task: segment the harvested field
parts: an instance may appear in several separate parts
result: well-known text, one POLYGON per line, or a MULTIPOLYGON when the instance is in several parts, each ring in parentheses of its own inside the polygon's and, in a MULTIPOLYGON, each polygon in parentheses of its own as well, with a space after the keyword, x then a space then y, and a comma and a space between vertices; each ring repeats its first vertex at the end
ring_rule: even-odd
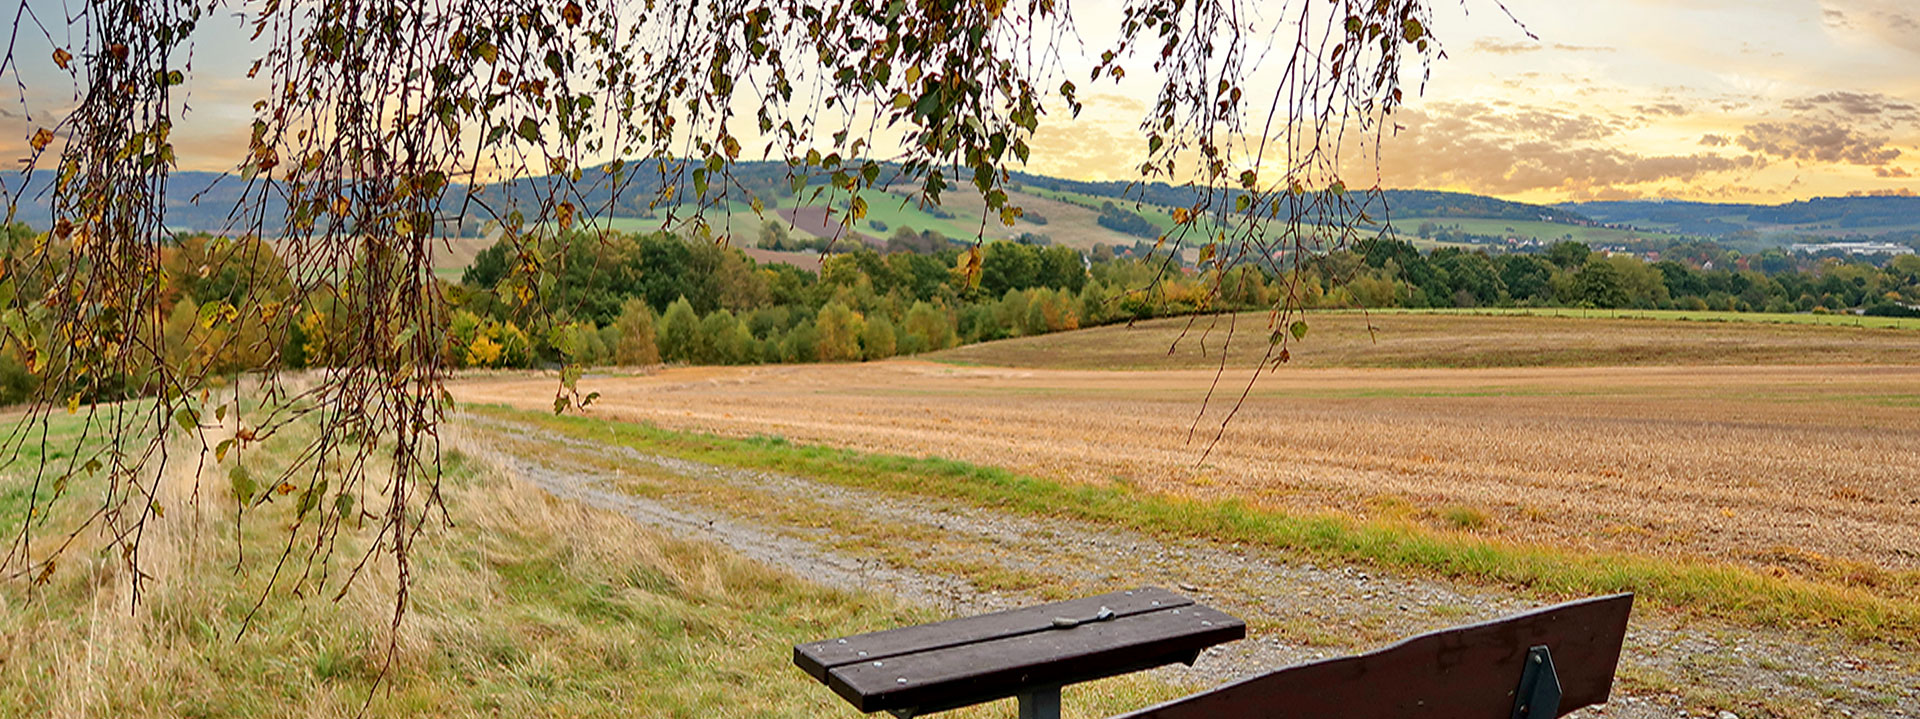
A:
POLYGON ((823 207, 801 207, 778 209, 778 216, 787 222, 793 231, 815 237, 854 241, 869 246, 879 246, 885 244, 882 240, 860 232, 848 230, 840 224, 840 218, 829 213, 828 209, 823 207))
MULTIPOLYGON (((1816 325, 1578 317, 1332 312, 1315 312, 1306 317, 1310 333, 1289 346, 1292 368, 1347 367, 1481 367, 1848 364, 1920 365, 1920 330, 1816 325)), ((1220 367, 1222 345, 1230 346, 1227 367, 1249 367, 1267 353, 1269 332, 1266 312, 1217 317, 1173 318, 972 345, 925 356, 929 359, 963 365, 1077 369, 1176 369, 1220 367)))
POLYGON ((767 250, 751 247, 739 247, 741 251, 761 265, 777 263, 788 264, 812 272, 818 272, 821 266, 822 254, 811 252, 799 252, 767 250))
MULTIPOLYGON (((1123 485, 1180 496, 1242 499, 1255 506, 1389 519, 1562 548, 1714 559, 1907 597, 1920 561, 1920 479, 1920 367, 1664 367, 1369 370, 1291 368, 1260 381, 1210 457, 1201 450, 1245 377, 1230 373, 1192 438, 1188 438, 1214 373, 1202 370, 1137 372, 964 368, 912 360, 859 365, 676 369, 640 378, 586 378, 582 387, 603 395, 590 414, 735 435, 762 434, 865 450, 947 457, 1075 482, 1123 485)), ((458 400, 538 408, 550 404, 555 379, 510 377, 468 381, 454 388, 458 400)))

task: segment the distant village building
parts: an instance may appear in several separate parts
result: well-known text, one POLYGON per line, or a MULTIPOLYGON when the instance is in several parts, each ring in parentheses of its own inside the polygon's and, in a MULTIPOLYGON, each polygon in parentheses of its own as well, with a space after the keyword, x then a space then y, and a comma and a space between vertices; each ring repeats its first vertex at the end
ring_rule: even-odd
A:
POLYGON ((1895 255, 1914 254, 1915 250, 1909 246, 1888 242, 1853 241, 1849 242, 1815 243, 1795 243, 1790 246, 1793 252, 1811 254, 1830 251, 1842 252, 1851 255, 1895 255))

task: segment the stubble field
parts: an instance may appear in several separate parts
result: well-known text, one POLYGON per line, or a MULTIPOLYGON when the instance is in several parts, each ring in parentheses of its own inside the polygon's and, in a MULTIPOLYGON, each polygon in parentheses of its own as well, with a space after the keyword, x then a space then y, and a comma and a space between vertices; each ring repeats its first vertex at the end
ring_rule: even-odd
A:
MULTIPOLYGON (((1881 364, 1785 366, 1679 365, 1391 369, 1290 367, 1261 378, 1241 403, 1247 372, 1233 369, 1216 379, 1216 371, 1194 369, 1119 371, 966 366, 905 360, 861 365, 672 369, 642 377, 589 377, 583 385, 603 395, 589 415, 732 435, 769 435, 845 448, 957 459, 1047 478, 1206 499, 1234 498, 1265 509, 1398 521, 1555 548, 1705 559, 1907 595, 1920 562, 1920 366, 1881 364), (1222 418, 1238 404, 1237 414, 1209 450, 1222 418)), ((472 381, 455 389, 459 400, 533 407, 550 404, 554 379, 522 377, 472 381)), ((1870 345, 1892 357, 1899 342, 1920 347, 1909 332, 1870 345)), ((1807 328, 1767 328, 1788 343, 1829 341, 1795 336, 1807 328)), ((1597 326, 1571 329, 1592 334, 1620 330, 1597 326)))

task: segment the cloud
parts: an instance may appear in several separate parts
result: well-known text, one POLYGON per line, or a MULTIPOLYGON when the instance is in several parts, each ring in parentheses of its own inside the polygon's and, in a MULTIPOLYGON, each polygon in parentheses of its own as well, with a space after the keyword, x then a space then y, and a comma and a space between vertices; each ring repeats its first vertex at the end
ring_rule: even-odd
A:
POLYGON ((1680 117, 1690 114, 1691 110, 1687 107, 1678 103, 1670 102, 1655 103, 1633 106, 1634 111, 1644 116, 1653 117, 1665 116, 1670 117, 1680 117))
POLYGON ((1722 147, 1731 144, 1731 140, 1724 136, 1716 134, 1707 134, 1702 136, 1698 144, 1710 147, 1722 147))
POLYGON ((1562 43, 1543 43, 1535 41, 1520 41, 1510 42, 1490 37, 1475 38, 1473 46, 1476 51, 1501 55, 1515 55, 1551 49, 1566 52, 1615 52, 1616 48, 1600 46, 1587 46, 1562 43))
POLYGON ((1687 155, 1643 155, 1600 144, 1615 132, 1613 123, 1586 115, 1568 116, 1534 110, 1502 115, 1481 104, 1441 104, 1420 110, 1404 109, 1395 118, 1406 129, 1390 140, 1381 157, 1383 177, 1396 185, 1458 187, 1494 194, 1515 194, 1536 191, 1556 191, 1579 197, 1616 196, 1633 186, 1656 182, 1694 180, 1708 174, 1752 169, 1765 165, 1763 158, 1702 153, 1687 155))
POLYGON ((1911 188, 1890 188, 1886 189, 1864 190, 1854 190, 1847 193, 1848 197, 1917 197, 1916 192, 1911 188))
POLYGON ((1889 138, 1864 135, 1842 125, 1807 121, 1777 122, 1768 121, 1750 124, 1736 140, 1741 146, 1753 152, 1786 159, 1830 163, 1844 163, 1858 165, 1883 165, 1899 157, 1902 151, 1888 145, 1889 138))
POLYGON ((1483 127, 1500 131, 1513 136, 1532 136, 1554 142, 1566 143, 1601 139, 1616 134, 1619 128, 1615 123, 1588 115, 1571 115, 1534 109, 1524 109, 1511 115, 1492 112, 1490 108, 1480 105, 1458 106, 1461 111, 1473 112, 1477 123, 1483 127))
POLYGON ((1906 178, 1914 176, 1909 171, 1902 167, 1894 166, 1892 167, 1879 167, 1875 168, 1875 176, 1882 178, 1906 178))
POLYGON ((1845 32, 1864 34, 1884 44, 1920 55, 1920 8, 1916 8, 1909 0, 1820 0, 1823 21, 1828 27, 1845 32))
POLYGON ((1782 107, 1798 112, 1808 112, 1820 110, 1827 110, 1851 115, 1874 116, 1889 114, 1907 116, 1901 119, 1915 119, 1916 105, 1883 94, 1843 91, 1832 91, 1801 98, 1791 99, 1782 103, 1782 107))

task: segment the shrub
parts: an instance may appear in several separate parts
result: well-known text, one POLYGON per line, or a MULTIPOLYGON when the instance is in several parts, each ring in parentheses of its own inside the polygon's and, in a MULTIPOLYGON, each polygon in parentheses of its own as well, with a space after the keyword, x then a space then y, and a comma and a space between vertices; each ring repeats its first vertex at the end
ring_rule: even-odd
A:
POLYGON ((643 299, 633 298, 623 303, 621 313, 613 326, 617 334, 617 343, 613 348, 613 360, 617 365, 638 366, 657 364, 661 358, 655 338, 654 321, 651 309, 643 299))
POLYGON ((700 320, 685 296, 680 298, 670 305, 662 318, 656 334, 659 355, 662 360, 670 362, 694 362, 699 352, 700 320))
POLYGON ((950 348, 954 343, 954 324, 945 312, 925 301, 917 301, 910 308, 904 320, 904 327, 914 346, 908 351, 935 351, 950 348))
POLYGON ((822 307, 816 322, 817 338, 815 347, 818 360, 823 362, 858 361, 862 355, 860 336, 865 324, 861 316, 843 303, 835 300, 822 307))
POLYGON ((895 327, 885 316, 877 314, 867 319, 860 334, 860 341, 864 358, 870 360, 884 359, 895 355, 897 340, 895 327))

